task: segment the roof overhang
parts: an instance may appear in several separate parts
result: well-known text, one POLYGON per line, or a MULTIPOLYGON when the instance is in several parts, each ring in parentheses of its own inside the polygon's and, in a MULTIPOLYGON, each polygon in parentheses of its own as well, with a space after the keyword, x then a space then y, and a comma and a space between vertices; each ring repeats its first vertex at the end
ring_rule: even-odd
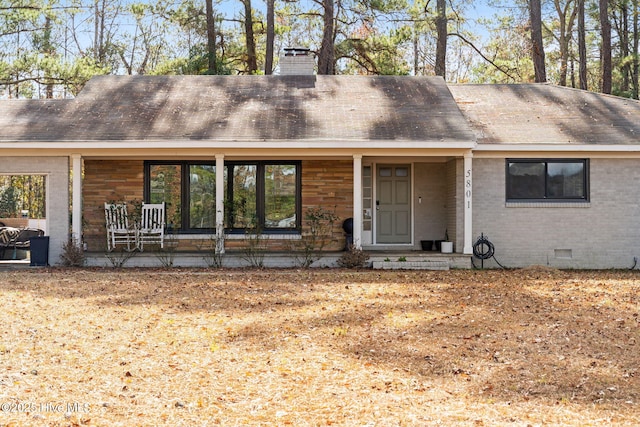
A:
POLYGON ((606 145, 584 144, 556 144, 552 143, 532 144, 483 144, 476 145, 473 151, 474 158, 519 157, 539 157, 543 156, 582 157, 588 156, 603 157, 640 157, 640 143, 636 144, 610 144, 606 145))
POLYGON ((298 142, 284 141, 267 141, 257 142, 235 141, 216 142, 208 141, 145 141, 74 141, 42 142, 0 142, 0 153, 5 156, 53 156, 78 155, 95 158, 133 158, 137 159, 203 157, 213 158, 217 154, 239 157, 268 158, 296 157, 300 158, 313 157, 340 157, 357 155, 368 156, 446 156, 461 155, 477 146, 473 141, 391 141, 302 141, 298 142))

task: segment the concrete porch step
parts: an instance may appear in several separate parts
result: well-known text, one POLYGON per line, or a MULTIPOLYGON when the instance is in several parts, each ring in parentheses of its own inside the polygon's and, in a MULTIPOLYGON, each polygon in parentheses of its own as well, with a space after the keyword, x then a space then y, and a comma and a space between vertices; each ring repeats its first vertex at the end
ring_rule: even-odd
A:
POLYGON ((417 270, 421 269, 428 270, 436 270, 465 269, 472 268, 471 256, 457 253, 445 253, 426 251, 393 251, 373 252, 372 250, 369 262, 374 269, 396 269, 417 270))
POLYGON ((444 271, 449 270, 449 263, 446 261, 423 260, 419 261, 373 261, 372 264, 373 269, 394 270, 442 270, 444 271))

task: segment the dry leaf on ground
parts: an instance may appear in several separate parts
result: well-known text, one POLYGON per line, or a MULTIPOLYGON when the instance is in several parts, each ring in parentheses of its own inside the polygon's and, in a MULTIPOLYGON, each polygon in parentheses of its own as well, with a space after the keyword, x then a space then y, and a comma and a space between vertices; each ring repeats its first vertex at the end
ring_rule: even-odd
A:
POLYGON ((50 270, 0 272, 1 323, 0 344, 0 425, 40 426, 273 425, 313 426, 500 425, 640 425, 640 368, 638 303, 639 277, 637 272, 571 272, 533 268, 513 271, 398 272, 327 270, 50 270))

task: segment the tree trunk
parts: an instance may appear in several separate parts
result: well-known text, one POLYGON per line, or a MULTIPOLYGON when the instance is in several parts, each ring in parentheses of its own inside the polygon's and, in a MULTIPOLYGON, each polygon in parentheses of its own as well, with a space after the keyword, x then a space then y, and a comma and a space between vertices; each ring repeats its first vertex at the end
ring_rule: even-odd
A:
POLYGON ((318 74, 322 74, 326 75, 330 74, 334 74, 334 63, 335 59, 334 46, 334 0, 321 0, 324 8, 323 25, 323 36, 320 49, 318 56, 318 74))
MULTIPOLYGON (((45 21, 43 43, 42 48, 42 52, 45 57, 49 58, 53 57, 54 53, 54 49, 51 40, 51 20, 50 16, 46 16, 45 21)), ((51 70, 46 66, 45 73, 45 78, 46 84, 45 95, 46 99, 53 99, 54 86, 51 79, 51 70)))
POLYGON ((206 8, 207 37, 207 63, 208 65, 207 70, 207 74, 217 74, 216 55, 216 47, 215 24, 215 18, 213 8, 213 0, 205 0, 206 8))
POLYGON ((580 89, 584 90, 588 90, 587 75, 587 56, 586 41, 585 18, 585 0, 578 0, 578 40, 579 62, 579 73, 580 89))
POLYGON ((104 38, 105 38, 106 27, 105 20, 106 6, 104 0, 96 0, 95 5, 95 14, 96 22, 95 27, 96 31, 95 38, 96 42, 96 46, 95 53, 97 61, 100 65, 105 65, 106 59, 106 50, 104 38))
POLYGON ((578 8, 573 1, 568 1, 563 4, 560 0, 554 0, 554 4, 557 12, 559 21, 558 40, 560 51, 560 70, 559 85, 563 86, 567 86, 567 80, 568 64, 570 53, 570 42, 572 37, 573 29, 578 12, 578 8))
POLYGON ((446 79, 446 64, 447 42, 447 27, 446 4, 446 0, 437 0, 436 8, 437 8, 436 24, 437 38, 436 51, 435 74, 446 79))
POLYGON ((612 58, 611 35, 611 26, 608 13, 608 0, 599 0, 599 14, 601 29, 602 44, 601 49, 602 85, 601 91, 606 94, 610 94, 612 90, 612 58))
POLYGON ((634 33, 633 40, 633 70, 632 74, 633 90, 633 99, 639 99, 639 94, 640 90, 639 85, 640 53, 639 51, 640 39, 640 34, 639 15, 640 13, 638 0, 634 0, 633 3, 634 12, 633 17, 633 29, 634 33))
POLYGON ((247 70, 248 74, 255 74, 257 71, 257 63, 255 41, 253 30, 252 8, 251 4, 251 0, 241 0, 244 6, 245 12, 244 20, 246 45, 247 65, 247 70))
POLYGON ((94 3, 94 39, 93 43, 94 57, 99 63, 99 54, 98 56, 99 48, 99 24, 100 20, 99 7, 99 0, 95 0, 94 3))
POLYGON ((541 1, 539 0, 530 0, 529 7, 531 25, 532 57, 534 68, 535 78, 535 82, 539 83, 546 82, 546 74, 545 55, 543 43, 542 32, 541 1))
POLYGON ((275 29, 274 14, 275 16, 274 6, 275 0, 267 0, 267 11, 266 46, 265 69, 264 71, 266 76, 272 74, 273 67, 274 49, 275 29))
POLYGON ((621 66, 621 77, 620 90, 623 92, 628 92, 630 88, 632 69, 632 63, 626 60, 630 54, 630 35, 628 5, 626 1, 615 4, 611 7, 617 8, 620 14, 618 18, 613 11, 613 25, 618 35, 619 54, 620 58, 625 58, 621 66))
POLYGON ((419 60, 419 37, 417 27, 418 26, 414 23, 413 46, 413 51, 414 59, 413 63, 414 67, 414 75, 419 75, 419 74, 418 70, 420 65, 419 60))

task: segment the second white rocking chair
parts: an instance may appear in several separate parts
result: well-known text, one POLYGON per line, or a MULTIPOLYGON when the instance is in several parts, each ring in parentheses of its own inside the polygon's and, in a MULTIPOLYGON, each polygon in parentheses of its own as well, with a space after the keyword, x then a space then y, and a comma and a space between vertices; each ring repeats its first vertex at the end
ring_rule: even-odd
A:
POLYGON ((158 204, 143 204, 141 212, 141 220, 138 232, 138 248, 143 252, 145 244, 159 244, 160 248, 164 248, 165 211, 165 202, 158 204))

